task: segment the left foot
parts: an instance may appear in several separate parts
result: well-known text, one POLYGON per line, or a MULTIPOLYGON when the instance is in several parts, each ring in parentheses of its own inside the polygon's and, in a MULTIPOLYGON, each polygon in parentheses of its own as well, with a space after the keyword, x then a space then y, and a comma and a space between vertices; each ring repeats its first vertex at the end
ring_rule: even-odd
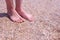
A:
POLYGON ((8 11, 8 17, 14 22, 20 23, 24 22, 24 19, 17 13, 15 9, 12 9, 8 11))
POLYGON ((31 14, 27 14, 24 10, 16 10, 19 14, 21 16, 25 19, 31 22, 33 21, 33 18, 31 14))

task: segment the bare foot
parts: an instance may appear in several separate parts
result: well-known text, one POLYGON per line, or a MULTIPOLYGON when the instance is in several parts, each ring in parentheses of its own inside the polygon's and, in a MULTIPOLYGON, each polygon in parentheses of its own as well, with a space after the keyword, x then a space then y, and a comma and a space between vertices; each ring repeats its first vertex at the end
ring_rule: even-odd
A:
POLYGON ((19 14, 21 16, 25 19, 31 22, 33 21, 33 18, 31 14, 27 14, 24 10, 16 10, 19 14))
POLYGON ((19 22, 17 23, 21 22, 19 23, 24 22, 23 18, 15 11, 17 10, 12 9, 14 10, 9 10, 8 13, 9 18, 14 22, 19 22))

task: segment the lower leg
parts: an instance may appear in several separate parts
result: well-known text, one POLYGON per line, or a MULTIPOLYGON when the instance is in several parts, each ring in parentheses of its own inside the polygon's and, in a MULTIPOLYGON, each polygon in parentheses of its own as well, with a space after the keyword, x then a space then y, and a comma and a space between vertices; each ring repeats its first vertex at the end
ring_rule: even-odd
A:
POLYGON ((13 0, 6 0, 7 10, 8 11, 12 9, 14 9, 13 0))
POLYGON ((19 10, 17 9, 21 10, 21 6, 22 0, 16 0, 16 10, 19 10))
POLYGON ((9 17, 12 21, 17 22, 22 22, 22 19, 16 11, 14 5, 13 4, 13 0, 6 0, 7 10, 9 17))

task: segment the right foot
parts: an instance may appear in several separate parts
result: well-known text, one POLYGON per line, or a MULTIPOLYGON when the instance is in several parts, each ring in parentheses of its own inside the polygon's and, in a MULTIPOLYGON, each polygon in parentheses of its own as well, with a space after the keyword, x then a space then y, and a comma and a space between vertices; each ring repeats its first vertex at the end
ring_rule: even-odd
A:
POLYGON ((17 10, 11 9, 13 10, 9 10, 8 13, 9 18, 14 22, 18 22, 19 23, 20 21, 20 23, 25 21, 24 20, 16 11, 17 10))
POLYGON ((33 16, 31 14, 27 14, 23 9, 19 10, 21 9, 16 9, 16 10, 20 16, 27 20, 31 22, 34 20, 33 16))

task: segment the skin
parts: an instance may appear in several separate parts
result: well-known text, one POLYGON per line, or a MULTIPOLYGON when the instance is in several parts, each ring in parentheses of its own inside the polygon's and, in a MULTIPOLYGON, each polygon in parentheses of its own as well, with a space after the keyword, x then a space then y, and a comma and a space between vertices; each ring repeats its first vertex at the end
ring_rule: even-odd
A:
POLYGON ((24 22, 24 18, 25 19, 29 21, 33 21, 32 15, 30 14, 28 14, 21 8, 21 4, 22 0, 16 0, 16 7, 14 7, 13 2, 13 0, 6 0, 7 10, 8 15, 10 19, 14 22, 24 22))

